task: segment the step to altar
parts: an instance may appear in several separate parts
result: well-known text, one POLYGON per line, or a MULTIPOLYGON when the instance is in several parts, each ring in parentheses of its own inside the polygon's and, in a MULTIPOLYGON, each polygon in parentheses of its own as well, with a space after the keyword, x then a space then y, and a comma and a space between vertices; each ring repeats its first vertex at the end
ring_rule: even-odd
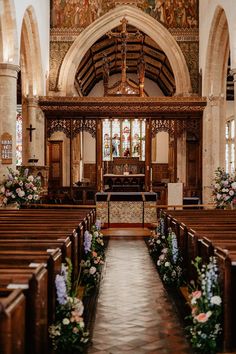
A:
POLYGON ((110 237, 114 238, 117 237, 131 237, 138 238, 149 237, 150 235, 150 229, 146 228, 130 228, 132 227, 126 228, 122 228, 118 227, 120 228, 110 228, 102 229, 102 232, 105 237, 107 236, 110 237))

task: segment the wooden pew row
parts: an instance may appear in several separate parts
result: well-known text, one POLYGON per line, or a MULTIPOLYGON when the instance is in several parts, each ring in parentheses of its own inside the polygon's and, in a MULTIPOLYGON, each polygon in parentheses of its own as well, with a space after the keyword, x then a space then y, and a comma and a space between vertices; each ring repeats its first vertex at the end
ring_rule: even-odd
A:
POLYGON ((217 211, 215 215, 212 211, 203 217, 203 213, 187 213, 183 216, 182 214, 178 217, 171 215, 168 219, 168 225, 172 225, 177 234, 185 259, 185 265, 187 262, 187 271, 190 279, 194 276, 193 267, 191 275, 191 261, 197 256, 201 256, 204 262, 208 262, 210 256, 215 254, 219 266, 223 295, 224 323, 224 350, 230 350, 236 347, 236 342, 232 333, 232 326, 236 313, 236 307, 233 303, 232 299, 236 296, 235 286, 236 282, 236 240, 235 213, 232 212, 223 216, 217 211))
POLYGON ((60 273, 61 268, 62 258, 61 252, 59 249, 55 249, 55 250, 49 253, 46 251, 22 251, 18 250, 16 251, 11 250, 7 250, 0 251, 0 269, 11 268, 18 268, 35 267, 42 263, 47 268, 48 274, 48 317, 49 325, 54 320, 55 308, 56 303, 56 299, 55 278, 56 274, 60 273))
POLYGON ((8 354, 25 354, 25 297, 22 291, 19 289, 12 290, 4 288, 0 288, 0 319, 1 317, 0 326, 0 333, 1 353, 8 354))
POLYGON ((34 268, 20 268, 22 269, 14 268, 4 268, 0 269, 0 288, 13 289, 22 288, 26 299, 25 324, 25 345, 26 353, 34 353, 36 354, 47 353, 48 349, 48 324, 47 317, 48 313, 47 304, 48 299, 47 288, 47 271, 42 264, 34 268))
MULTIPOLYGON (((62 215, 59 216, 52 212, 51 215, 41 215, 38 217, 27 212, 17 218, 15 213, 11 213, 10 217, 0 214, 0 250, 0 280, 7 286, 8 281, 19 275, 14 275, 14 267, 18 266, 20 273, 24 272, 23 267, 25 266, 29 266, 29 262, 37 263, 42 261, 46 264, 49 271, 49 278, 55 278, 56 273, 51 268, 52 265, 50 259, 46 260, 45 250, 48 250, 49 244, 53 254, 53 248, 58 246, 62 248, 63 258, 71 255, 71 241, 65 237, 65 232, 67 232, 69 227, 74 226, 74 217, 68 214, 66 217, 62 215), (19 234, 22 238, 19 244, 18 239, 12 239, 12 237, 19 237, 19 234), (34 241, 30 242, 29 246, 29 240, 33 237, 35 237, 34 241), (61 239, 57 240, 59 236, 61 239), (9 272, 12 274, 5 274, 9 272), (9 233, 11 234, 9 238, 9 233)), ((54 284, 54 279, 51 283, 48 279, 48 300, 49 304, 48 309, 49 324, 53 319, 55 297, 53 293, 55 294, 55 288, 53 292, 50 284, 54 284)), ((77 238, 77 246, 79 238, 82 245, 82 237, 77 238)), ((85 221, 85 228, 87 228, 88 223, 85 221)), ((25 283, 28 276, 24 275, 25 283)), ((77 256, 77 263, 79 262, 79 258, 77 256)), ((62 257, 59 263, 61 266, 62 257)), ((77 212, 75 216, 79 216, 77 212)), ((59 266, 57 273, 60 269, 60 268, 59 266)), ((5 214, 10 214, 5 212, 5 214)))
POLYGON ((61 219, 66 220, 70 219, 80 223, 82 219, 84 223, 84 228, 90 230, 91 225, 95 223, 95 215, 96 217, 95 209, 90 209, 92 210, 87 209, 83 210, 79 209, 79 211, 55 209, 51 210, 51 209, 47 210, 43 209, 22 209, 18 210, 3 210, 0 215, 0 219, 2 218, 6 218, 6 220, 12 219, 13 217, 22 218, 22 216, 33 218, 33 217, 40 218, 46 218, 52 221, 54 219, 61 219))

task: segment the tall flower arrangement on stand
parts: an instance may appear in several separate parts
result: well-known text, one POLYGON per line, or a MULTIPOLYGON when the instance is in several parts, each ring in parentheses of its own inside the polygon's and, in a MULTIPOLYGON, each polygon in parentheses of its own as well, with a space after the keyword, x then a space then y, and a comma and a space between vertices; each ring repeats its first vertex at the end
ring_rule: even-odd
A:
POLYGON ((231 174, 227 173, 221 168, 217 168, 213 182, 212 189, 213 198, 214 202, 218 208, 223 208, 230 204, 231 203, 236 203, 236 175, 231 174))
POLYGON ((83 314, 84 307, 82 301, 76 297, 76 289, 72 289, 71 280, 71 264, 68 260, 68 266, 62 265, 61 273, 57 275, 55 281, 57 296, 57 302, 55 320, 54 324, 49 327, 49 335, 52 341, 53 348, 57 354, 63 354, 84 353, 85 347, 89 340, 88 333, 85 329, 83 314))
POLYGON ((197 257, 194 263, 198 276, 198 283, 191 288, 190 299, 192 310, 191 315, 188 317, 191 323, 187 328, 188 333, 193 347, 196 351, 202 354, 212 354, 216 353, 218 348, 219 348, 220 336, 222 332, 222 302, 219 284, 219 279, 217 266, 215 258, 211 256, 209 264, 201 265, 201 258, 197 257))
POLYGON ((10 168, 7 168, 9 172, 6 179, 2 183, 0 189, 0 193, 3 206, 14 203, 18 203, 20 205, 26 203, 30 203, 34 202, 38 200, 40 196, 41 186, 41 181, 40 177, 34 177, 33 175, 29 174, 29 170, 27 168, 14 171, 10 168))

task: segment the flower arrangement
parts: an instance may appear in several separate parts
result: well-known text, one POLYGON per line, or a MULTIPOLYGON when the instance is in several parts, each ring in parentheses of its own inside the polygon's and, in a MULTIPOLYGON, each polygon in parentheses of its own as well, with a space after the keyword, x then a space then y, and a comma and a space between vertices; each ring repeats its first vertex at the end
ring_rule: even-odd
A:
POLYGON ((100 280, 102 267, 104 263, 105 254, 105 250, 103 238, 103 235, 100 230, 100 225, 97 221, 96 224, 91 227, 91 232, 86 231, 84 235, 84 256, 81 262, 81 285, 85 287, 85 295, 89 295, 92 291, 98 287, 100 280))
POLYGON ((8 168, 9 173, 6 179, 1 186, 0 193, 2 201, 2 205, 5 206, 12 203, 18 203, 19 205, 25 203, 30 203, 39 200, 39 195, 41 188, 41 180, 39 176, 35 177, 33 175, 29 175, 29 169, 22 169, 14 171, 10 168, 8 168))
POLYGON ((71 282, 71 262, 67 260, 69 266, 62 265, 61 273, 57 275, 55 281, 57 296, 56 318, 54 324, 49 327, 49 335, 52 341, 53 350, 58 354, 84 353, 85 347, 88 342, 88 333, 85 329, 85 325, 82 317, 84 308, 82 301, 78 298, 76 296, 77 289, 72 289, 71 282))
POLYGON ((220 291, 218 276, 218 271, 215 257, 211 257, 209 263, 200 267, 201 262, 201 258, 197 257, 194 263, 198 276, 198 283, 192 287, 190 295, 190 300, 192 308, 191 314, 188 318, 191 323, 187 328, 191 343, 194 349, 202 354, 211 354, 216 353, 219 348, 220 336, 222 332, 222 328, 221 324, 222 318, 222 301, 220 291))
POLYGON ((160 232, 161 226, 160 221, 156 229, 156 231, 152 231, 150 238, 148 240, 148 246, 150 255, 151 255, 155 262, 156 262, 161 253, 162 249, 164 249, 166 246, 166 238, 164 234, 160 232))
POLYGON ((236 176, 225 172, 224 169, 218 167, 215 173, 212 189, 213 198, 214 202, 218 208, 223 208, 228 204, 232 202, 236 204, 236 176))
POLYGON ((176 235, 170 228, 168 231, 168 236, 166 242, 166 247, 162 248, 161 253, 157 261, 158 270, 162 279, 165 284, 169 286, 173 286, 177 287, 180 286, 183 280, 182 262, 182 258, 179 253, 176 235))

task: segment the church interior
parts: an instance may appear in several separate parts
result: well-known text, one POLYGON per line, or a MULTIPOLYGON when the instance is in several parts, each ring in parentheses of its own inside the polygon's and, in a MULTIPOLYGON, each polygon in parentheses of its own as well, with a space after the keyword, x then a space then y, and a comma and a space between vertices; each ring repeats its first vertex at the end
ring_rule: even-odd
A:
POLYGON ((233 332, 236 315, 235 299, 236 231, 235 217, 236 201, 236 174, 235 170, 236 10, 234 0, 0 0, 0 294, 0 353, 5 354, 68 354, 72 353, 109 354, 236 353, 236 343, 233 332))

